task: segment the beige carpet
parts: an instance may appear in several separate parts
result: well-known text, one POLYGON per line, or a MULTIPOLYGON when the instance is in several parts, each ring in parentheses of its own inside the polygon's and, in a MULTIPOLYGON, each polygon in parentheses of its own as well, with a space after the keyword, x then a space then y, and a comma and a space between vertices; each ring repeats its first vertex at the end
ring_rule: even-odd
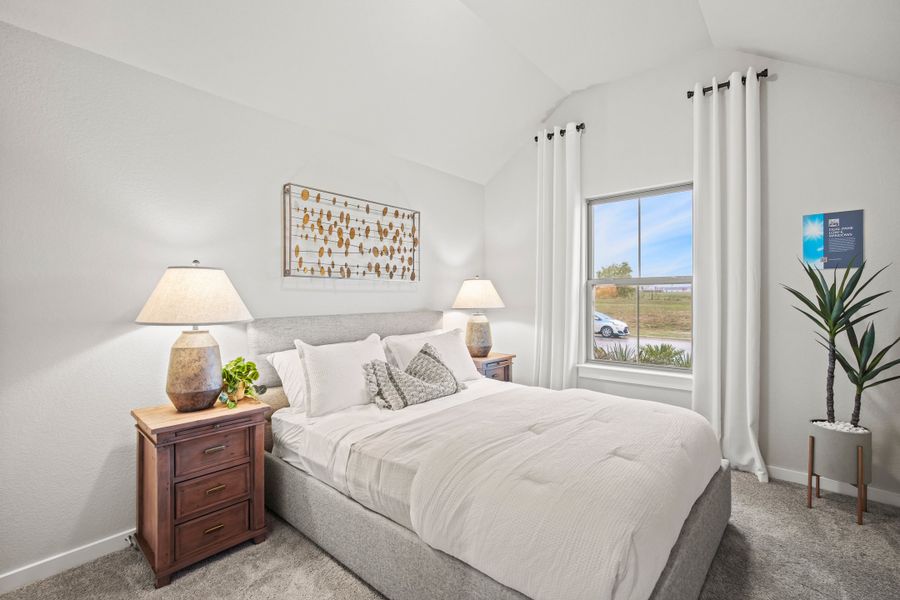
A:
MULTIPOLYGON (((900 598, 900 509, 871 503, 865 526, 855 526, 853 498, 825 493, 812 511, 805 508, 805 488, 780 482, 759 485, 751 474, 733 473, 733 515, 703 590, 702 599, 850 599, 895 600, 900 598)), ((359 600, 381 598, 378 594, 285 523, 270 514, 272 534, 263 545, 248 543, 178 573, 170 586, 155 591, 150 571, 139 552, 125 549, 0 597, 4 600, 89 599, 105 600, 118 599, 326 599, 359 600)))

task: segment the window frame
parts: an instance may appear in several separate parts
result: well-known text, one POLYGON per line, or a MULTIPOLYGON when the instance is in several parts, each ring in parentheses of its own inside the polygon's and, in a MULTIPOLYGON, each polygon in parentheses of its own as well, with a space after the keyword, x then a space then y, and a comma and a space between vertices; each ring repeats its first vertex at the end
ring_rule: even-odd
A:
MULTIPOLYGON (((654 196, 683 191, 691 191, 691 209, 692 213, 691 246, 692 254, 694 249, 693 217, 695 208, 693 190, 693 180, 585 198, 587 244, 586 245, 586 263, 589 269, 586 281, 586 310, 584 327, 588 327, 586 353, 587 363, 591 365, 608 366, 661 371, 685 374, 693 374, 693 368, 687 368, 643 363, 600 360, 594 357, 594 334, 593 329, 594 297, 594 286, 599 285, 634 285, 638 325, 636 337, 636 347, 640 349, 640 286, 645 285, 680 284, 691 284, 691 298, 693 299, 693 273, 694 265, 692 259, 692 274, 688 276, 613 278, 595 278, 596 271, 593 264, 594 248, 594 222, 592 209, 594 205, 641 198, 647 196, 654 196)), ((637 271, 640 272, 641 262, 641 210, 638 206, 638 237, 637 244, 638 260, 637 271)), ((691 306, 691 346, 693 355, 693 330, 694 318, 692 301, 691 306)))

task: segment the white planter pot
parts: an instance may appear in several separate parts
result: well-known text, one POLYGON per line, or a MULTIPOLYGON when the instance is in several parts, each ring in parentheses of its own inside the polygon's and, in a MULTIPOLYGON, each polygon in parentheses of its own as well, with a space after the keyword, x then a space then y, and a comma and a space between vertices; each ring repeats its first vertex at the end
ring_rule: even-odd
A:
POLYGON ((858 484, 858 446, 863 448, 863 483, 867 485, 871 482, 872 474, 872 436, 870 431, 860 432, 848 432, 824 428, 814 423, 824 421, 824 419, 810 420, 809 429, 809 435, 814 438, 812 457, 812 470, 814 474, 834 480, 854 484, 858 484))

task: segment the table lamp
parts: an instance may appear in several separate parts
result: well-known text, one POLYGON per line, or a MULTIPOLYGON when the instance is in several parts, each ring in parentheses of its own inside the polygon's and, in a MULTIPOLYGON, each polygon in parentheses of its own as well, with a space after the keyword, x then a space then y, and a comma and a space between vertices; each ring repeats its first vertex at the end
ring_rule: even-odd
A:
POLYGON ((492 347, 492 339, 489 321, 481 310, 495 308, 501 308, 505 306, 502 300, 490 280, 481 280, 478 276, 464 281, 452 306, 455 309, 475 309, 467 324, 466 333, 466 344, 471 356, 476 357, 487 357, 492 347))
POLYGON ((223 269, 199 266, 199 261, 194 260, 192 266, 168 267, 136 319, 136 323, 148 325, 191 325, 193 329, 183 331, 171 348, 166 387, 168 397, 179 412, 189 412, 209 408, 214 404, 223 386, 221 359, 218 344, 208 331, 198 326, 251 321, 252 317, 223 269))

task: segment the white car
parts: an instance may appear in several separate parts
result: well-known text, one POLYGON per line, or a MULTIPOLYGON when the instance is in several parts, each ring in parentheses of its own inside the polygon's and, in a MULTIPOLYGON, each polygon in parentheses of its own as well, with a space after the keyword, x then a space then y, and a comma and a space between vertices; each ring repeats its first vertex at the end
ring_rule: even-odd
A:
POLYGON ((629 330, 628 325, 624 322, 613 318, 603 313, 598 312, 594 312, 594 321, 593 332, 607 338, 612 337, 621 337, 629 335, 629 330))

